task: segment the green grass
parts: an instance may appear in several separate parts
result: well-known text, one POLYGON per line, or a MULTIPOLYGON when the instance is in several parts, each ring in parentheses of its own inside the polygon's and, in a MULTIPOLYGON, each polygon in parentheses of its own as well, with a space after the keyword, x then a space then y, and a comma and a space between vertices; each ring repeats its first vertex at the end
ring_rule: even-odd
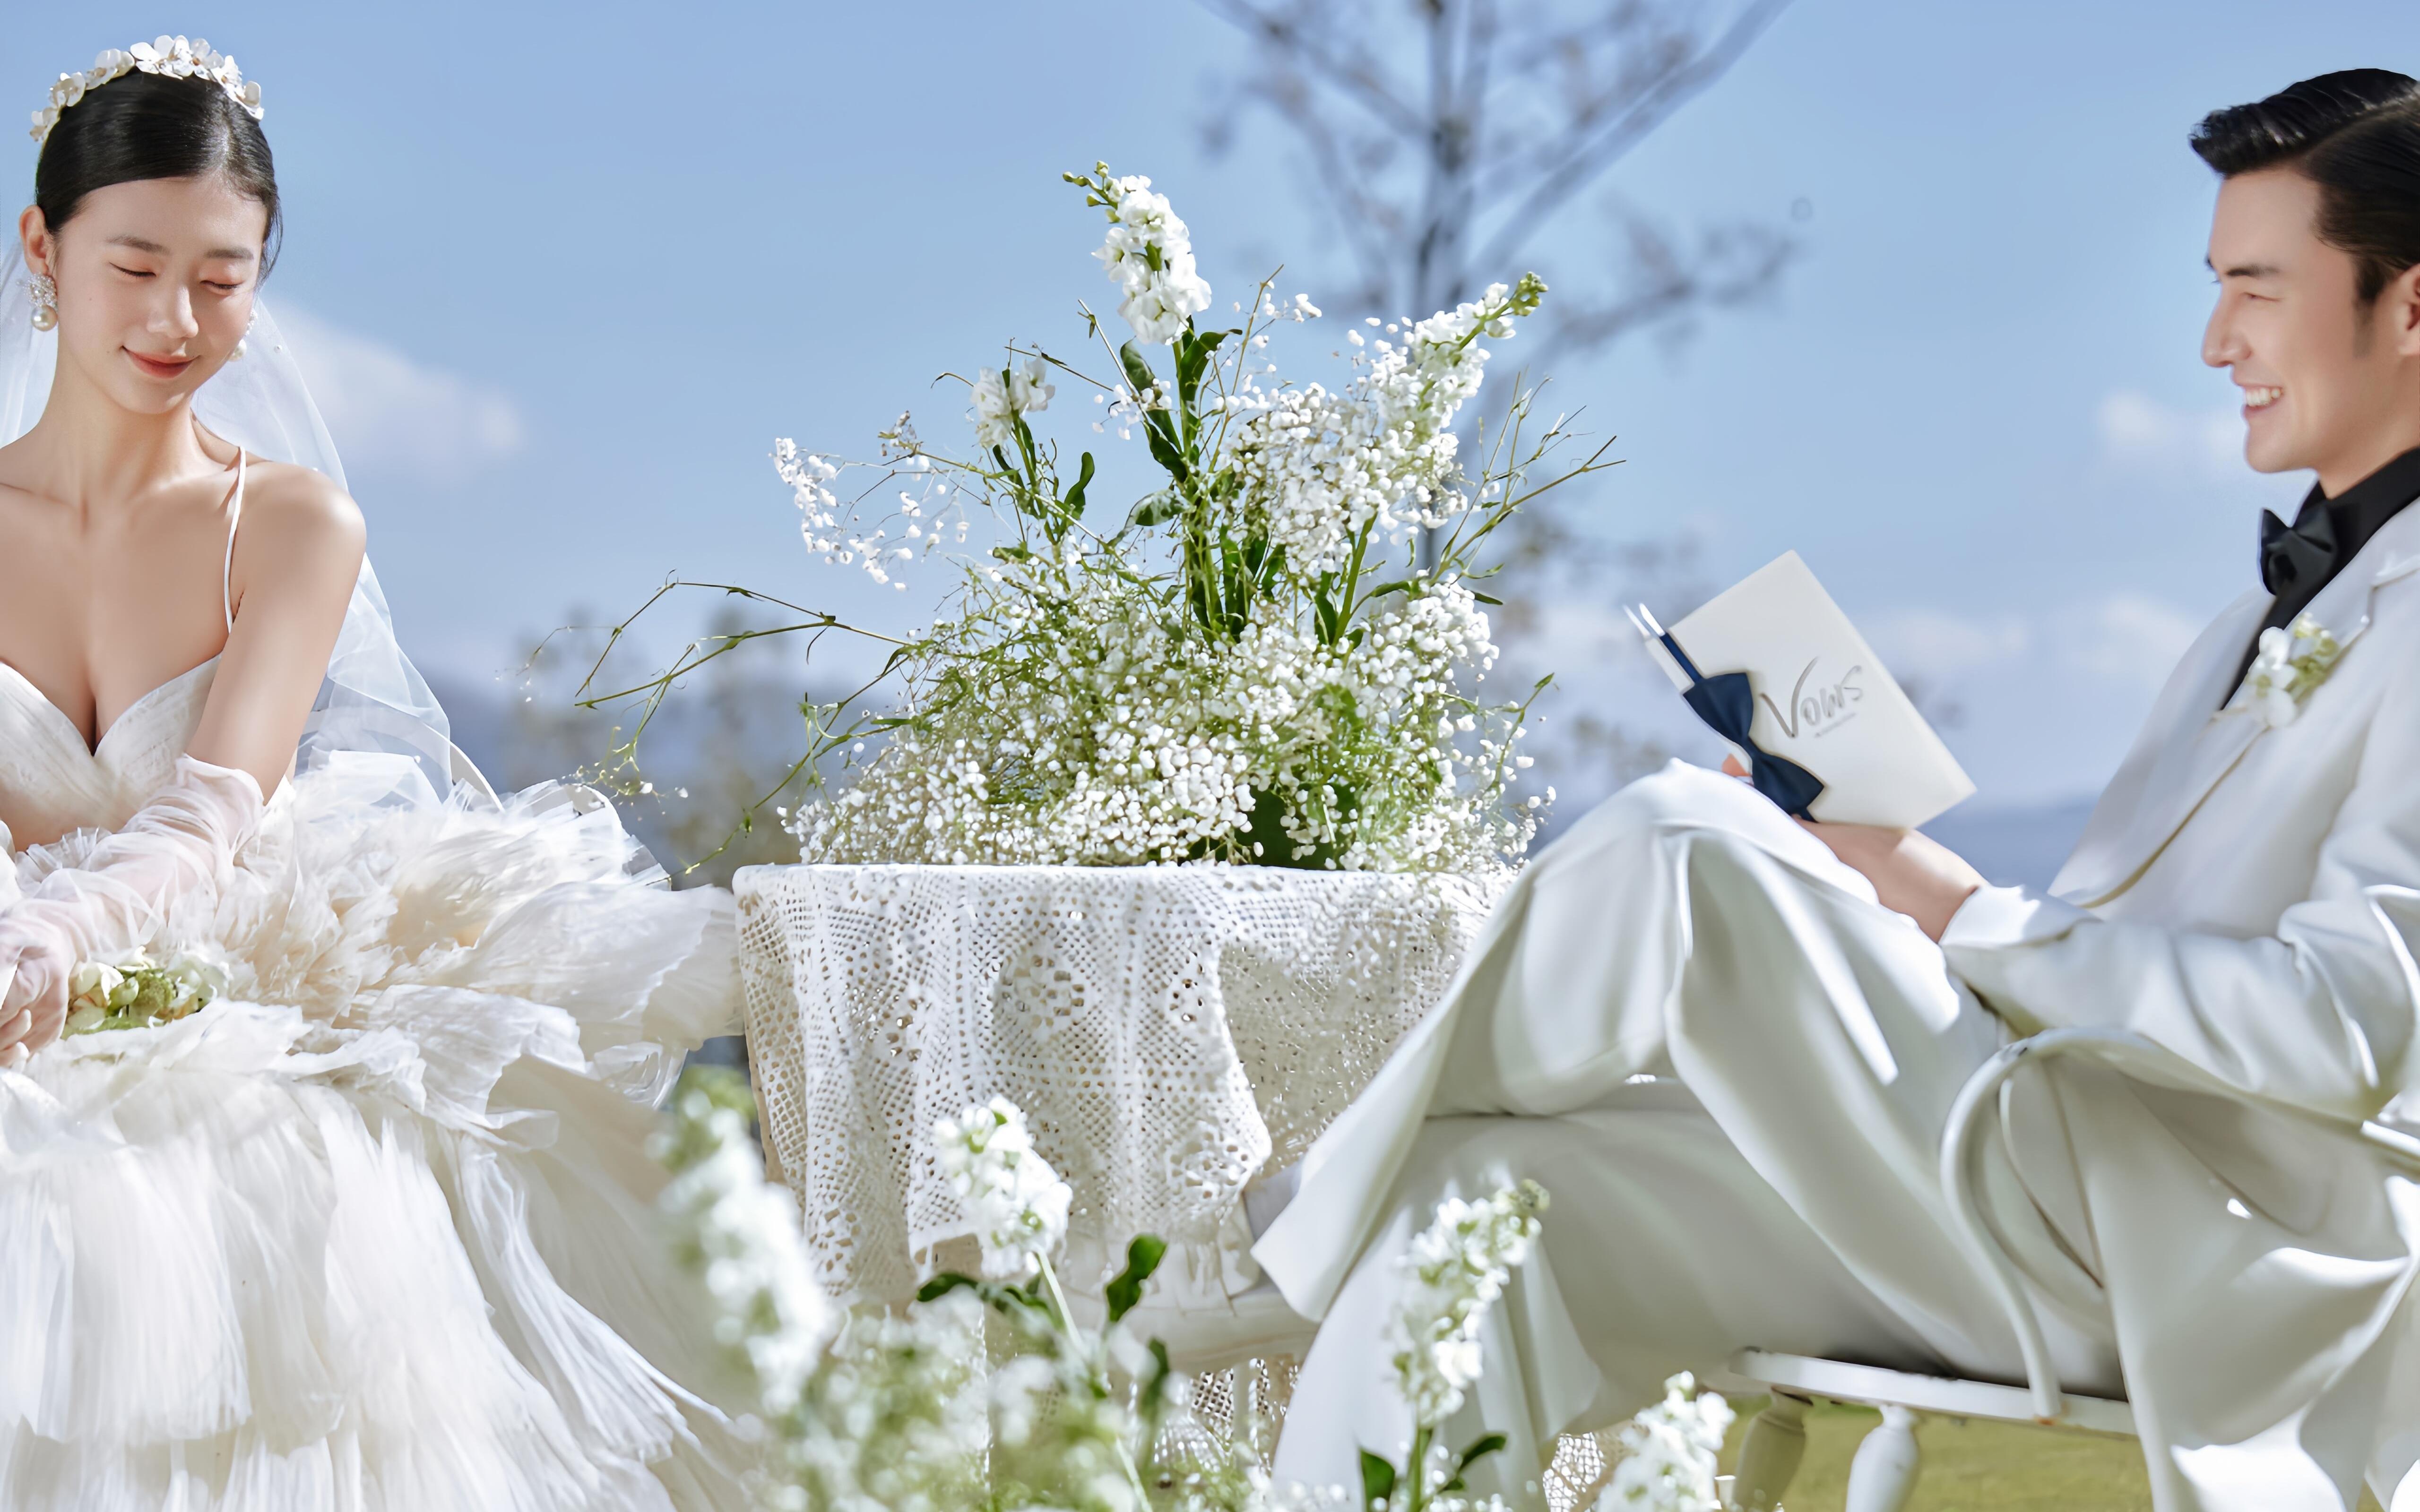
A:
MULTIPOLYGON (((1983 1421, 1928 1418, 1917 1430, 1924 1470, 1909 1512, 2149 1512, 2151 1502, 2139 1448, 2133 1441, 1983 1421)), ((1807 1413, 1807 1454, 1785 1501, 1787 1512, 1842 1512, 1848 1470, 1859 1441, 1880 1419, 1874 1411, 1820 1403, 1807 1413)), ((1746 1423, 1764 1404, 1760 1398, 1733 1402, 1740 1414, 1723 1460, 1728 1473, 1746 1423)), ((2362 1506, 2374 1510, 2377 1503, 2365 1496, 2362 1506)))

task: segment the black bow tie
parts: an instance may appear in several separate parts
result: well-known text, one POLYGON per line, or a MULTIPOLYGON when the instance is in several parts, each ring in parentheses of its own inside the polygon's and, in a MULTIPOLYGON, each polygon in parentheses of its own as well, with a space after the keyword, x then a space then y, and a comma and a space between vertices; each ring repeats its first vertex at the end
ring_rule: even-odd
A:
POLYGON ((2338 541, 2331 512, 2324 507, 2305 509, 2290 528, 2275 513, 2264 510, 2261 523, 2260 569, 2264 587, 2274 596, 2283 596, 2297 585, 2324 582, 2337 563, 2338 541))

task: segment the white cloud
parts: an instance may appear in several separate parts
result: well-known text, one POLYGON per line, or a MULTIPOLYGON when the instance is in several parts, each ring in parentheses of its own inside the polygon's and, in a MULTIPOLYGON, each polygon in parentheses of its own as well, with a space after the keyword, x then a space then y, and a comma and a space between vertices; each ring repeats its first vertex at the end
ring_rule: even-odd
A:
POLYGON ((2133 689, 2156 690, 2203 625, 2194 616, 2152 597, 2123 593, 2042 613, 1980 619, 1926 608, 1905 608, 1860 616, 1860 627, 1886 666, 1899 675, 1917 677, 1937 687, 1951 688, 1964 676, 1988 671, 1996 675, 2028 664, 2113 682, 2133 689))
POLYGON ((372 337, 337 327, 288 305, 278 310, 277 320, 348 466, 391 468, 428 477, 459 477, 519 451, 526 439, 520 412, 508 393, 458 375, 427 365, 372 337))
POLYGON ((2096 414, 2096 426, 2104 457, 2120 465, 2195 477, 2242 478, 2246 471, 2242 456, 2243 430, 2240 415, 2232 406, 2193 412, 2170 407, 2136 390, 2117 390, 2103 397, 2096 414))
POLYGON ((1971 619, 1930 609, 1903 609, 1870 616, 1861 629, 1886 665, 1898 672, 1938 683, 1972 670, 2022 657, 2035 641, 2030 626, 2018 616, 2003 616, 1994 620, 1971 619))
POLYGON ((2195 619, 2170 606, 2140 595, 2118 594, 2063 616, 2063 659, 2072 666, 2100 676, 2150 689, 2159 687, 2202 626, 2195 619))

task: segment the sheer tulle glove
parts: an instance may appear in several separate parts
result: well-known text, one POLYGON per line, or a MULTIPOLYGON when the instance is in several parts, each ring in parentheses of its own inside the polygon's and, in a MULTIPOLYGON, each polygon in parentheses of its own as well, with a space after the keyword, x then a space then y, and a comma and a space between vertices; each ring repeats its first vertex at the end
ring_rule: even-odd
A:
POLYGON ((174 776, 127 825, 96 846, 81 869, 54 871, 0 913, 0 969, 10 973, 0 1005, 0 1065, 14 1067, 58 1036, 66 1015, 70 978, 79 963, 112 959, 152 943, 175 904, 196 890, 213 886, 259 823, 265 801, 252 775, 184 756, 178 759, 174 776))

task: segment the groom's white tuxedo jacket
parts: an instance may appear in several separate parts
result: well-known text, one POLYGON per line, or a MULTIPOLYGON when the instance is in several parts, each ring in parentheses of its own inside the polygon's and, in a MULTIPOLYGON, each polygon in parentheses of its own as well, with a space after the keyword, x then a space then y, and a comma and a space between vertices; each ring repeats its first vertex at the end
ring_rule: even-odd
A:
POLYGON ((2420 997, 2420 505, 2390 518, 2307 608, 2345 649, 2332 672, 2282 725, 2228 696, 2271 599, 2256 592, 2232 604, 2187 650, 2048 895, 2018 888, 1983 888, 1958 912, 1941 943, 1953 971, 2018 1028, 2085 1026, 2135 1030, 2243 1092, 2348 1119, 2374 1118, 2420 1083, 2413 1039, 2420 997))
POLYGON ((2333 1507, 2348 1487, 2316 1485, 2317 1464, 2367 1461, 2372 1485, 2388 1497, 2420 1454, 2420 1184, 2356 1135, 2359 1119, 2420 1126, 2420 504, 2392 517, 2307 608, 2345 648, 2327 678, 2280 724, 2229 693, 2272 600, 2256 593, 2228 607, 2186 653, 2049 893, 1986 887, 1962 905, 1941 941, 1949 968, 2018 1031, 2070 1026, 2133 1031, 2189 1064, 2165 1072, 2086 1073, 2005 1103, 2000 1129, 2019 1180, 1979 1193, 1996 1231, 2046 1301, 2110 1318, 2136 1402, 2157 1396, 2169 1504, 2333 1507))

